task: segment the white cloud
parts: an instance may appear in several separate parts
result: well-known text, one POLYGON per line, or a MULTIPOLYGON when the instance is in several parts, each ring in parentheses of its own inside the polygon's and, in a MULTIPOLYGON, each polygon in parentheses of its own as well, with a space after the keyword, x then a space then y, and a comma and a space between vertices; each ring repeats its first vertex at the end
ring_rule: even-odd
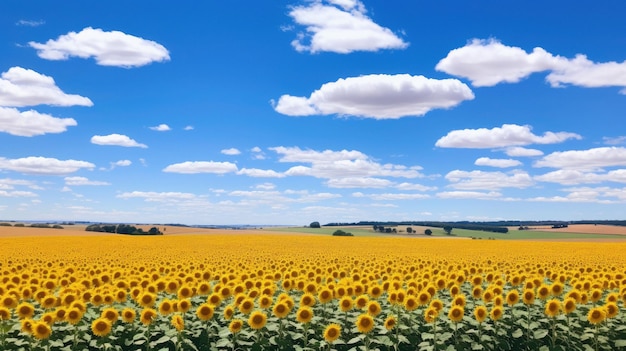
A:
POLYGON ((163 169, 163 172, 175 173, 190 174, 207 173, 220 174, 224 174, 233 172, 237 172, 238 168, 237 168, 236 164, 228 162, 200 161, 188 161, 170 165, 163 169))
POLYGON ((185 129, 183 130, 187 131, 194 130, 194 127, 190 125, 187 126, 183 128, 185 129))
POLYGON ((431 197, 427 194, 411 193, 393 193, 371 194, 365 194, 357 192, 352 194, 353 197, 366 197, 378 201, 385 201, 406 200, 410 200, 425 199, 431 197))
POLYGON ((483 192, 465 191, 449 191, 447 192, 441 192, 436 194, 437 197, 445 199, 478 199, 482 200, 495 199, 499 198, 503 195, 501 193, 493 191, 487 193, 483 192))
POLYGON ((73 32, 60 36, 55 40, 48 40, 45 44, 33 42, 29 42, 30 47, 36 49, 39 57, 49 60, 66 60, 70 57, 88 58, 93 57, 100 66, 136 67, 146 65, 153 62, 170 61, 168 50, 159 43, 123 33, 119 31, 110 31, 106 32, 101 29, 95 29, 88 27, 77 33, 73 32))
POLYGON ((146 201, 151 202, 165 202, 185 200, 191 200, 196 198, 196 195, 190 193, 176 192, 150 192, 135 191, 131 192, 127 192, 120 194, 115 197, 125 199, 138 198, 142 198, 146 201))
POLYGON ((129 166, 133 163, 129 160, 120 160, 113 163, 114 166, 123 167, 129 166))
POLYGON ((272 190, 276 188, 276 185, 272 183, 262 183, 264 184, 259 184, 255 186, 256 189, 267 190, 272 190))
POLYGON ((559 143, 571 139, 583 139, 580 135, 574 133, 564 132, 546 132, 541 136, 533 134, 529 125, 522 126, 513 124, 503 124, 502 127, 495 127, 491 129, 482 128, 474 129, 454 130, 438 140, 435 145, 439 147, 450 148, 497 148, 520 145, 537 144, 550 144, 559 143))
POLYGON ((551 86, 558 87, 567 84, 590 88, 615 86, 624 88, 619 93, 626 94, 626 62, 612 62, 597 63, 590 60, 584 54, 578 54, 572 59, 554 55, 539 47, 535 48, 530 54, 518 47, 504 45, 494 39, 488 40, 474 39, 464 47, 451 50, 448 55, 437 64, 436 69, 456 76, 468 78, 474 86, 491 86, 504 82, 515 83, 534 73, 545 71, 549 72, 546 79, 551 86))
POLYGON ((261 148, 257 146, 256 146, 249 150, 253 153, 252 158, 256 160, 261 160, 265 159, 265 155, 261 148))
POLYGON ((235 148, 228 148, 230 149, 225 149, 221 150, 221 153, 225 155, 238 155, 242 153, 237 149, 235 148))
POLYGON ((523 164, 520 161, 511 159, 494 159, 487 157, 481 157, 476 160, 474 164, 480 166, 486 166, 502 168, 506 168, 520 166, 523 164))
POLYGON ((616 137, 603 137, 603 140, 604 144, 609 145, 618 145, 626 143, 626 136, 620 136, 616 137))
POLYGON ((2 73, 0 80, 0 106, 9 107, 19 107, 41 105, 41 104, 57 106, 92 106, 93 104, 90 99, 79 95, 65 94, 56 84, 53 78, 39 73, 32 70, 16 66, 11 68, 7 71, 2 73))
POLYGON ((445 178, 452 183, 449 186, 456 189, 468 190, 487 189, 516 188, 526 188, 535 185, 531 177, 528 173, 521 171, 517 171, 509 173, 497 172, 469 171, 454 170, 448 173, 445 178))
POLYGON ((139 143, 125 135, 117 134, 111 134, 106 136, 96 135, 91 138, 91 143, 99 145, 117 146, 128 147, 134 147, 147 148, 147 145, 139 143))
POLYGON ((280 146, 269 149, 281 155, 280 162, 310 163, 310 167, 300 165, 291 167, 284 174, 290 176, 309 176, 328 179, 370 177, 392 177, 415 178, 424 176, 418 171, 422 168, 418 166, 408 167, 402 165, 386 164, 381 164, 371 159, 367 155, 355 150, 350 151, 346 150, 337 151, 329 150, 322 151, 308 150, 302 150, 297 147, 284 147, 280 146))
POLYGON ((472 100, 475 96, 467 85, 455 79, 446 79, 440 80, 406 74, 390 75, 378 74, 346 78, 324 84, 317 90, 312 93, 309 98, 284 95, 274 105, 275 110, 280 113, 291 116, 326 115, 333 114, 380 119, 395 119, 407 116, 421 116, 434 109, 451 108, 466 100, 472 100))
POLYGON ((455 49, 449 52, 446 58, 442 59, 436 66, 436 70, 445 72, 452 75, 468 78, 474 86, 492 86, 502 82, 515 83, 533 73, 551 69, 559 59, 553 56, 541 48, 536 48, 529 54, 519 47, 506 46, 495 40, 484 40, 474 39, 464 47, 455 49))
POLYGON ((10 191, 0 190, 0 197, 37 197, 37 194, 27 191, 10 191))
POLYGON ((158 131, 162 132, 165 131, 169 131, 172 129, 166 124, 161 124, 157 126, 150 127, 148 128, 154 131, 158 131))
POLYGON ((77 122, 71 118, 58 118, 47 114, 43 114, 33 110, 21 112, 14 108, 6 108, 0 106, 0 132, 4 132, 12 135, 29 137, 39 135, 43 135, 49 133, 58 133, 65 132, 69 126, 76 126, 77 122))
POLYGON ((81 177, 78 176, 74 177, 68 177, 64 178, 66 186, 77 186, 90 185, 97 186, 110 185, 110 183, 101 181, 92 181, 85 177, 81 177))
POLYGON ((568 193, 566 196, 538 197, 527 199, 528 201, 541 202, 573 202, 611 204, 626 201, 626 188, 594 187, 578 187, 574 188, 567 188, 562 190, 568 193))
POLYGON ((544 167, 568 169, 590 170, 612 166, 626 166, 626 148, 622 147, 602 147, 585 150, 572 150, 552 153, 535 162, 534 167, 544 167))
POLYGON ((345 54, 356 51, 377 51, 383 49, 404 49, 409 45, 390 30, 375 23, 367 15, 363 4, 359 1, 344 0, 340 1, 334 0, 327 1, 316 0, 304 6, 293 7, 289 13, 296 24, 307 27, 305 32, 299 33, 297 39, 293 40, 291 44, 298 52, 332 52, 345 54))
POLYGON ((8 170, 26 174, 43 175, 64 175, 72 173, 84 168, 92 170, 96 166, 89 162, 74 160, 59 160, 54 158, 36 157, 30 157, 15 159, 8 159, 0 157, 0 170, 8 170))
POLYGON ((506 155, 513 157, 523 157, 542 156, 544 153, 540 150, 528 148, 520 147, 508 147, 505 151, 506 155))
POLYGON ((243 175, 251 177, 256 177, 277 178, 281 178, 285 177, 285 175, 281 173, 277 172, 273 170, 266 170, 250 168, 243 168, 236 173, 239 175, 243 175))
POLYGON ((394 187, 400 190, 405 190, 405 191, 409 190, 422 191, 430 191, 435 190, 438 188, 434 187, 425 186, 421 184, 408 183, 404 182, 406 183, 402 183, 395 185, 394 186, 394 187))
POLYGON ((597 173, 572 169, 562 169, 534 177, 534 179, 539 181, 557 183, 565 185, 570 185, 590 183, 613 182, 626 183, 626 169, 613 170, 605 173, 597 173))
POLYGON ((16 22, 17 27, 18 26, 22 26, 37 27, 42 25, 45 24, 45 21, 41 20, 37 21, 38 20, 20 20, 16 22))
POLYGON ((331 188, 384 188, 389 187, 394 184, 392 181, 385 179, 369 177, 356 177, 352 178, 347 178, 329 179, 326 183, 327 186, 331 188))

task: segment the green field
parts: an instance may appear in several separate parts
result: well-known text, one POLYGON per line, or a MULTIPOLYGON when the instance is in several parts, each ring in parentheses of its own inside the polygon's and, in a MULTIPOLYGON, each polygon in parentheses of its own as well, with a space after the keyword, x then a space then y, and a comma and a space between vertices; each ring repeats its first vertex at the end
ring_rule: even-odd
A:
MULTIPOLYGON (((458 237, 482 239, 509 240, 522 240, 545 239, 559 240, 568 239, 621 239, 626 241, 626 236, 622 235, 612 234, 574 233, 548 231, 520 230, 510 230, 507 234, 490 232, 461 229, 454 228, 451 236, 446 235, 442 228, 431 227, 433 237, 458 237)), ((330 227, 315 228, 303 227, 283 227, 265 228, 268 230, 275 231, 312 234, 327 235, 332 235, 333 232, 339 229, 351 233, 355 236, 366 236, 370 237, 375 236, 381 237, 390 236, 397 236, 419 238, 428 238, 428 236, 424 235, 422 227, 418 227, 422 230, 415 234, 408 234, 404 232, 389 234, 374 232, 371 227, 349 227, 334 226, 330 227)))

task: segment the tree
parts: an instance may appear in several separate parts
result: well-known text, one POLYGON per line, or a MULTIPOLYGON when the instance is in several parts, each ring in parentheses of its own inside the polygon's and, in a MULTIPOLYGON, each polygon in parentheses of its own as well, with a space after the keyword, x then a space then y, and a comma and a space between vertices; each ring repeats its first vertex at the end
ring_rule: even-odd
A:
POLYGON ((156 227, 153 227, 149 229, 148 234, 153 235, 157 235, 162 234, 156 227))
POLYGON ((407 233, 411 234, 412 232, 413 234, 413 230, 412 227, 407 227, 406 229, 407 233))
POLYGON ((430 229, 426 229, 424 232, 425 235, 430 235, 428 236, 432 235, 432 230, 430 229))
POLYGON ((321 226, 319 222, 315 221, 313 222, 311 222, 309 226, 311 228, 321 228, 321 226))
POLYGON ((342 230, 338 229, 331 235, 336 236, 353 236, 353 234, 349 232, 346 232, 342 230))
POLYGON ((446 225, 448 226, 444 226, 443 229, 446 233, 447 235, 451 235, 452 230, 453 230, 452 226, 446 225))

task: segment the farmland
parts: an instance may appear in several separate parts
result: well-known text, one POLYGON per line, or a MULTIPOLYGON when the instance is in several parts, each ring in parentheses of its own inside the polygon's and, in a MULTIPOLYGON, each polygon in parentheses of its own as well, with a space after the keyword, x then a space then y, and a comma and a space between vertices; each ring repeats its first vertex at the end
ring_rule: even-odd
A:
POLYGON ((245 231, 221 232, 207 229, 204 235, 175 234, 150 237, 82 234, 80 230, 61 230, 57 236, 19 236, 0 238, 3 255, 0 261, 0 348, 4 350, 100 350, 324 349, 415 350, 453 349, 616 349, 626 344, 626 257, 626 243, 596 243, 483 240, 455 240, 414 237, 333 237, 329 235, 252 234, 245 231))

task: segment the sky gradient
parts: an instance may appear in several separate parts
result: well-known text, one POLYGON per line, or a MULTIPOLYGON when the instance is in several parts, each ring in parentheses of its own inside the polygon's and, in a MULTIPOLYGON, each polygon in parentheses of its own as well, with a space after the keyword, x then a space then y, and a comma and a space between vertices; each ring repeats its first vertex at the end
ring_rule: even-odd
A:
POLYGON ((399 221, 405 220, 440 221, 624 219, 626 196, 626 128, 622 123, 626 109, 626 2, 608 1, 588 6, 575 6, 565 1, 505 3, 493 1, 447 1, 443 2, 372 0, 180 2, 140 1, 9 1, 0 6, 0 220, 55 220, 144 223, 302 225, 312 222, 399 221))

